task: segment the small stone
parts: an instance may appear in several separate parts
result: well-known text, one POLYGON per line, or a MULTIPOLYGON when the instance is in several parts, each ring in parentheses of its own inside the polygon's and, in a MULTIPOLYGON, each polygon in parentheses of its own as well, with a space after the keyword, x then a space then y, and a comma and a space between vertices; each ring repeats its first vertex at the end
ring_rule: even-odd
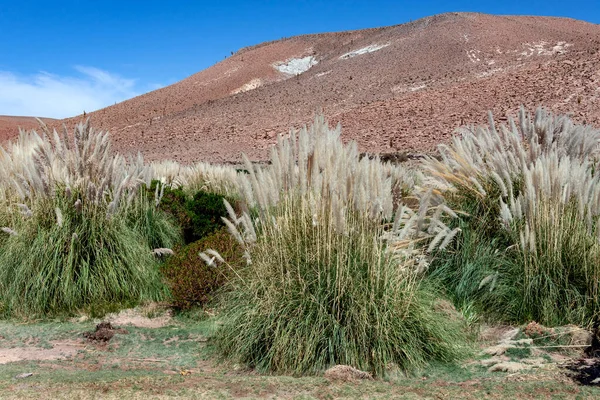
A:
POLYGON ((349 381, 362 380, 372 380, 373 378, 371 374, 367 372, 362 371, 350 366, 346 365, 337 365, 332 367, 325 371, 324 377, 331 380, 349 381))

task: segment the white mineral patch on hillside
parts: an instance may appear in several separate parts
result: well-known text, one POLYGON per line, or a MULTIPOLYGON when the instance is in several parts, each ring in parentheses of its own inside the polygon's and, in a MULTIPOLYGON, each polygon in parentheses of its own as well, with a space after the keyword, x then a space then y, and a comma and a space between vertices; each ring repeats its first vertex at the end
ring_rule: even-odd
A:
POLYGON ((308 56, 303 58, 295 58, 289 59, 284 62, 277 63, 273 65, 274 68, 281 72, 285 74, 292 75, 297 75, 307 71, 308 70, 318 63, 314 56, 308 56))
POLYGON ((385 43, 387 44, 376 44, 370 45, 354 51, 346 53, 339 57, 341 59, 347 59, 360 55, 377 51, 390 45, 390 43, 385 43))
POLYGON ((505 69, 501 68, 496 68, 488 71, 483 72, 476 74, 476 77, 479 78, 483 78, 491 76, 499 72, 501 72, 505 69))
POLYGON ((263 81, 259 78, 255 78, 230 93, 235 94, 246 92, 257 88, 261 86, 263 81))
POLYGON ((421 84, 419 85, 412 86, 402 85, 398 85, 391 88, 392 93, 399 93, 414 92, 422 90, 426 88, 427 88, 427 84, 421 84))
POLYGON ((548 42, 542 41, 531 43, 524 43, 523 46, 525 50, 518 55, 529 57, 534 55, 551 56, 557 54, 564 54, 568 47, 572 46, 572 44, 561 41, 552 47, 548 42))
POLYGON ((333 71, 331 70, 330 70, 316 74, 317 77, 321 77, 327 75, 333 71))
POLYGON ((471 62, 476 63, 481 61, 480 57, 479 59, 479 55, 481 52, 480 50, 472 49, 473 50, 469 50, 466 52, 468 57, 471 62))
POLYGON ((425 84, 421 84, 423 85, 419 85, 411 87, 408 89, 412 92, 418 91, 426 88, 428 86, 425 84))

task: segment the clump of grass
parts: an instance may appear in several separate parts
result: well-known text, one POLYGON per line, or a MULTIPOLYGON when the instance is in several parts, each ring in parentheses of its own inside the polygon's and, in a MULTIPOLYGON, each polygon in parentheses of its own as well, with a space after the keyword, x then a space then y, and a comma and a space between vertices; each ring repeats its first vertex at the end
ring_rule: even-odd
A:
POLYGON ((511 119, 508 126, 496 126, 490 115, 490 126, 467 129, 448 146, 440 146, 441 160, 428 159, 424 166, 433 178, 436 189, 458 214, 463 237, 453 246, 438 254, 433 266, 431 276, 442 281, 449 292, 459 302, 472 302, 490 318, 513 322, 524 322, 533 319, 547 325, 570 323, 589 324, 600 310, 597 302, 599 271, 597 221, 600 214, 600 178, 593 166, 598 155, 600 132, 591 128, 574 125, 567 117, 554 117, 539 108, 534 120, 521 109, 519 127, 511 119))
POLYGON ((260 370, 299 374, 316 373, 336 364, 346 364, 381 375, 394 366, 409 371, 435 361, 453 361, 460 357, 464 338, 460 322, 451 320, 435 307, 436 295, 421 282, 419 271, 427 267, 427 256, 416 243, 431 242, 434 246, 447 246, 455 233, 439 220, 446 210, 442 205, 433 208, 425 199, 416 213, 404 206, 393 214, 393 191, 400 179, 391 167, 376 159, 360 158, 355 144, 342 145, 338 130, 331 131, 321 118, 311 127, 280 141, 272 156, 272 166, 259 170, 249 169, 249 174, 238 179, 251 212, 238 217, 229 205, 230 219, 226 221, 231 232, 246 249, 247 266, 236 270, 219 314, 222 324, 216 335, 216 345, 223 355, 260 370))
POLYGON ((487 226, 478 223, 474 228, 471 221, 460 218, 455 224, 461 231, 454 243, 446 249, 437 253, 432 262, 428 278, 436 282, 440 282, 458 309, 469 308, 478 315, 492 321, 497 320, 509 322, 521 321, 522 284, 514 279, 519 273, 519 264, 514 250, 506 248, 500 237, 491 238, 486 235, 487 226))
POLYGON ((0 298, 6 313, 17 316, 39 316, 66 313, 107 303, 130 305, 142 300, 158 300, 165 294, 158 271, 158 266, 144 237, 118 215, 107 220, 105 213, 94 213, 91 209, 78 212, 72 204, 74 199, 57 196, 50 202, 41 202, 33 209, 33 216, 15 227, 16 234, 9 237, 0 251, 0 298), (58 221, 54 204, 59 204, 60 214, 58 221))
POLYGON ((598 287, 600 275, 600 245, 596 236, 590 233, 583 218, 579 214, 576 203, 562 204, 541 199, 536 205, 536 214, 530 216, 527 221, 521 220, 515 222, 515 240, 520 240, 519 253, 519 261, 523 269, 522 283, 523 291, 522 319, 540 321, 545 325, 555 326, 571 323, 582 325, 591 325, 600 310, 600 302, 598 298, 598 287))
POLYGON ((217 336, 217 346, 225 355, 262 370, 292 373, 315 373, 335 364, 346 364, 381 375, 391 364, 406 370, 422 367, 432 361, 453 361, 460 357, 461 327, 456 321, 449 321, 446 315, 434 309, 435 296, 423 286, 414 269, 401 264, 383 241, 378 239, 384 233, 382 228, 351 211, 344 212, 345 229, 342 233, 334 229, 333 213, 319 216, 316 224, 305 200, 296 198, 280 203, 270 214, 276 222, 261 225, 255 242, 249 249, 251 264, 239 272, 239 278, 233 281, 222 312, 223 325, 217 336))
MULTIPOLYGON (((176 220, 162 209, 161 204, 161 192, 152 199, 149 198, 147 191, 140 190, 136 201, 133 201, 126 211, 129 223, 146 241, 150 249, 165 248, 169 249, 180 243, 182 239, 181 227, 176 220)), ((161 186, 160 184, 157 189, 161 186)))
POLYGON ((177 235, 177 231, 163 215, 150 208, 143 197, 139 197, 139 186, 150 178, 141 158, 127 160, 110 152, 110 142, 106 133, 94 131, 86 122, 76 127, 72 139, 65 131, 62 137, 46 129, 44 138, 34 133, 26 137, 33 138, 30 145, 24 138, 21 149, 17 146, 10 152, 4 152, 2 167, 10 175, 3 182, 10 220, 0 248, 0 301, 5 314, 31 317, 73 312, 80 309, 107 309, 106 305, 130 305, 142 300, 157 300, 166 294, 150 245, 159 244, 161 248, 177 235), (23 164, 16 165, 15 160, 20 160, 23 164), (141 213, 147 219, 140 219, 141 213))

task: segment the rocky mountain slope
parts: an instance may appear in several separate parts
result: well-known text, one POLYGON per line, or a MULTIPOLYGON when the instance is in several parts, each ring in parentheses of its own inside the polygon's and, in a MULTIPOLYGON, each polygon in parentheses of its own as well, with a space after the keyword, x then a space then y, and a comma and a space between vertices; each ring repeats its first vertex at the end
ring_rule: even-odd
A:
MULTIPOLYGON (((396 26, 356 31, 300 36, 262 44, 241 50, 223 61, 175 84, 89 114, 94 125, 110 131, 118 149, 125 152, 142 151, 147 159, 173 159, 184 162, 203 161, 221 162, 238 161, 242 151, 255 160, 267 158, 269 146, 276 141, 276 136, 310 121, 317 110, 322 110, 332 123, 342 122, 344 138, 357 140, 363 152, 427 152, 450 137, 460 124, 485 123, 488 109, 498 116, 515 115, 521 103, 532 109, 540 104, 560 113, 571 113, 576 120, 600 126, 600 25, 565 18, 505 16, 465 13, 448 13, 396 26)), ((63 121, 70 125, 79 120, 79 116, 63 121)))
MULTIPOLYGON (((32 129, 37 129, 39 126, 39 122, 33 117, 29 117, 7 116, 0 115, 0 144, 4 141, 11 139, 17 136, 20 128, 27 130, 32 129)), ((51 125, 53 124, 57 124, 57 120, 46 118, 41 119, 46 123, 51 125)))

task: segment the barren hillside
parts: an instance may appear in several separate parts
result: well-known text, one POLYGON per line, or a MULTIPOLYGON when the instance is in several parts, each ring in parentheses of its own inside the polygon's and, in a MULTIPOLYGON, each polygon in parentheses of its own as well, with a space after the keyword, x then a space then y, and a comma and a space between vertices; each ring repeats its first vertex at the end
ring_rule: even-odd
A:
MULTIPOLYGON (((27 130, 38 127, 39 125, 38 121, 33 117, 29 117, 7 116, 0 115, 0 143, 8 139, 13 138, 18 135, 19 129, 20 128, 27 130)), ((55 124, 59 121, 52 119, 47 118, 43 118, 43 121, 48 124, 55 124)))
MULTIPOLYGON (((300 36, 262 44, 241 50, 231 57, 175 84, 90 114, 95 125, 110 131, 118 149, 125 152, 142 151, 148 160, 169 158, 181 161, 237 161, 242 151, 254 159, 263 159, 277 135, 309 121, 319 108, 335 123, 342 121, 344 138, 357 140, 362 150, 371 152, 428 151, 449 138, 455 128, 462 124, 485 122, 487 109, 499 116, 516 113, 520 104, 531 107, 543 105, 557 112, 572 112, 575 119, 600 126, 600 109, 598 101, 600 86, 600 26, 571 19, 542 17, 500 16, 466 13, 449 13, 397 26, 357 31, 300 36)), ((81 117, 65 120, 69 125, 81 117)))

